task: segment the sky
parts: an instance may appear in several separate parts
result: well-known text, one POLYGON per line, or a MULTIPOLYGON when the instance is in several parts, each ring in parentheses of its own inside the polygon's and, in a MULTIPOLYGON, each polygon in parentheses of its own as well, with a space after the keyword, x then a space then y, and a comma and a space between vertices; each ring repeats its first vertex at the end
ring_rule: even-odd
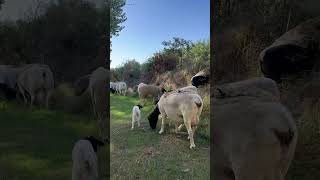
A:
POLYGON ((210 39, 210 0, 127 0, 127 3, 124 7, 127 19, 123 24, 126 27, 120 32, 119 36, 112 37, 111 68, 115 68, 130 59, 134 59, 141 63, 145 61, 155 53, 162 49, 163 49, 162 42, 165 41, 170 40, 174 37, 178 37, 194 41, 210 39))

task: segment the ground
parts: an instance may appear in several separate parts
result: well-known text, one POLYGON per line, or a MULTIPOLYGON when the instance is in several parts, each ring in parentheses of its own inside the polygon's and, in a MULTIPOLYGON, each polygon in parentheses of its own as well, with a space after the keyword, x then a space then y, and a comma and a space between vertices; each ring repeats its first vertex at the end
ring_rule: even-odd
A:
MULTIPOLYGON (((150 180, 157 179, 165 179, 180 180, 195 179, 204 180, 209 179, 210 160, 209 151, 209 139, 204 128, 208 128, 208 126, 201 126, 195 136, 196 149, 190 151, 189 146, 190 146, 185 129, 182 129, 183 134, 177 135, 169 130, 166 125, 164 134, 160 135, 158 133, 160 126, 160 119, 156 130, 151 129, 146 116, 154 109, 152 103, 148 103, 142 110, 141 127, 131 130, 131 113, 133 106, 139 103, 138 98, 134 97, 121 96, 111 95, 111 169, 111 179, 115 180, 142 179, 150 180)), ((170 127, 171 131, 174 128, 170 127)))
MULTIPOLYGON (((72 163, 71 154, 74 143, 78 138, 90 135, 97 136, 96 122, 90 117, 86 115, 80 115, 68 114, 57 111, 52 111, 36 108, 30 108, 23 105, 10 102, 0 101, 0 119, 1 123, 0 130, 0 175, 1 179, 24 180, 44 180, 62 180, 71 179, 71 175, 72 163)), ((106 163, 102 162, 106 155, 106 147, 99 150, 100 177, 107 175, 105 171, 102 170, 106 168, 106 163)))

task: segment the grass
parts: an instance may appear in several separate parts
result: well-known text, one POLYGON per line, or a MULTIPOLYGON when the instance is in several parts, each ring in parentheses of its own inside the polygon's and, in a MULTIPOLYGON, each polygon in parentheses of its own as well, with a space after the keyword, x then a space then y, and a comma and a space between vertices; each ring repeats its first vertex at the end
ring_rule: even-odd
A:
POLYGON ((320 176, 320 170, 319 172, 320 162, 320 139, 319 137, 320 133, 319 128, 320 128, 319 124, 320 114, 320 104, 318 103, 313 105, 309 104, 310 105, 304 105, 304 112, 299 120, 298 127, 298 141, 295 156, 293 161, 291 165, 286 179, 291 180, 318 180, 320 176))
MULTIPOLYGON (((0 179, 17 180, 24 180, 28 179, 37 180, 60 180, 71 179, 72 160, 71 155, 72 149, 75 141, 80 137, 91 135, 98 136, 95 121, 88 116, 69 114, 57 111, 52 111, 36 108, 31 108, 14 103, 1 101, 0 112, 0 119, 1 123, 0 130, 0 179)), ((98 156, 100 167, 100 177, 106 174, 103 170, 106 163, 101 160, 106 156, 103 152, 107 149, 101 149, 98 156)))
POLYGON ((200 179, 202 180, 209 179, 210 160, 209 153, 209 128, 207 125, 210 119, 205 115, 200 117, 202 122, 196 132, 195 138, 196 150, 189 150, 189 142, 186 134, 177 135, 169 130, 168 125, 165 129, 164 134, 160 135, 158 133, 160 126, 159 122, 156 130, 151 130, 148 123, 147 116, 153 109, 153 105, 149 102, 142 110, 141 127, 131 130, 131 115, 132 107, 138 103, 138 97, 119 96, 111 95, 111 167, 111 179, 123 180, 138 179, 170 179, 174 180, 183 179, 200 179))

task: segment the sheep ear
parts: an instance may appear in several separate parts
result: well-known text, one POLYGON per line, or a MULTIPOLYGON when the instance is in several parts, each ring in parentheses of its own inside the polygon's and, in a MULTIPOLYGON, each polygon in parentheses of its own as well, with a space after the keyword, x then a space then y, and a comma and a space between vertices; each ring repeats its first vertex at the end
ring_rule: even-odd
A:
POLYGON ((215 97, 220 98, 224 98, 226 95, 227 94, 223 91, 224 90, 219 87, 217 87, 216 89, 215 87, 214 95, 215 97))

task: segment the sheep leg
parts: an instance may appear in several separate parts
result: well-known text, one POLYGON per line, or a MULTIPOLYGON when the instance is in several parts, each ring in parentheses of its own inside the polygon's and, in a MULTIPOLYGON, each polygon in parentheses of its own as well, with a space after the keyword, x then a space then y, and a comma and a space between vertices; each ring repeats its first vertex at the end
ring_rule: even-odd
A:
POLYGON ((134 129, 135 119, 133 115, 132 120, 132 125, 131 129, 133 130, 134 129))
POLYGON ((140 123, 140 115, 137 120, 138 124, 138 126, 139 128, 141 124, 140 123))
POLYGON ((31 94, 30 92, 31 98, 30 106, 32 107, 34 102, 35 96, 36 95, 32 92, 31 94))
POLYGON ((176 122, 175 125, 175 132, 177 135, 179 131, 178 128, 178 122, 176 122))
POLYGON ((45 95, 46 101, 45 103, 47 104, 45 104, 47 109, 49 108, 49 101, 50 95, 50 91, 46 90, 45 89, 46 95, 45 93, 46 97, 45 95))
POLYGON ((180 124, 179 128, 178 126, 178 131, 182 131, 181 130, 184 124, 180 124))
POLYGON ((161 121, 162 119, 161 124, 161 128, 159 132, 159 134, 162 134, 164 131, 164 119, 167 117, 164 115, 162 115, 161 121))
POLYGON ((191 120, 187 121, 184 121, 184 123, 187 129, 189 135, 190 143, 190 149, 195 148, 196 147, 194 143, 193 134, 193 132, 191 126, 191 120))
POLYGON ((18 88, 23 97, 25 105, 26 103, 27 105, 27 101, 25 93, 21 85, 19 84, 18 83, 18 88))

